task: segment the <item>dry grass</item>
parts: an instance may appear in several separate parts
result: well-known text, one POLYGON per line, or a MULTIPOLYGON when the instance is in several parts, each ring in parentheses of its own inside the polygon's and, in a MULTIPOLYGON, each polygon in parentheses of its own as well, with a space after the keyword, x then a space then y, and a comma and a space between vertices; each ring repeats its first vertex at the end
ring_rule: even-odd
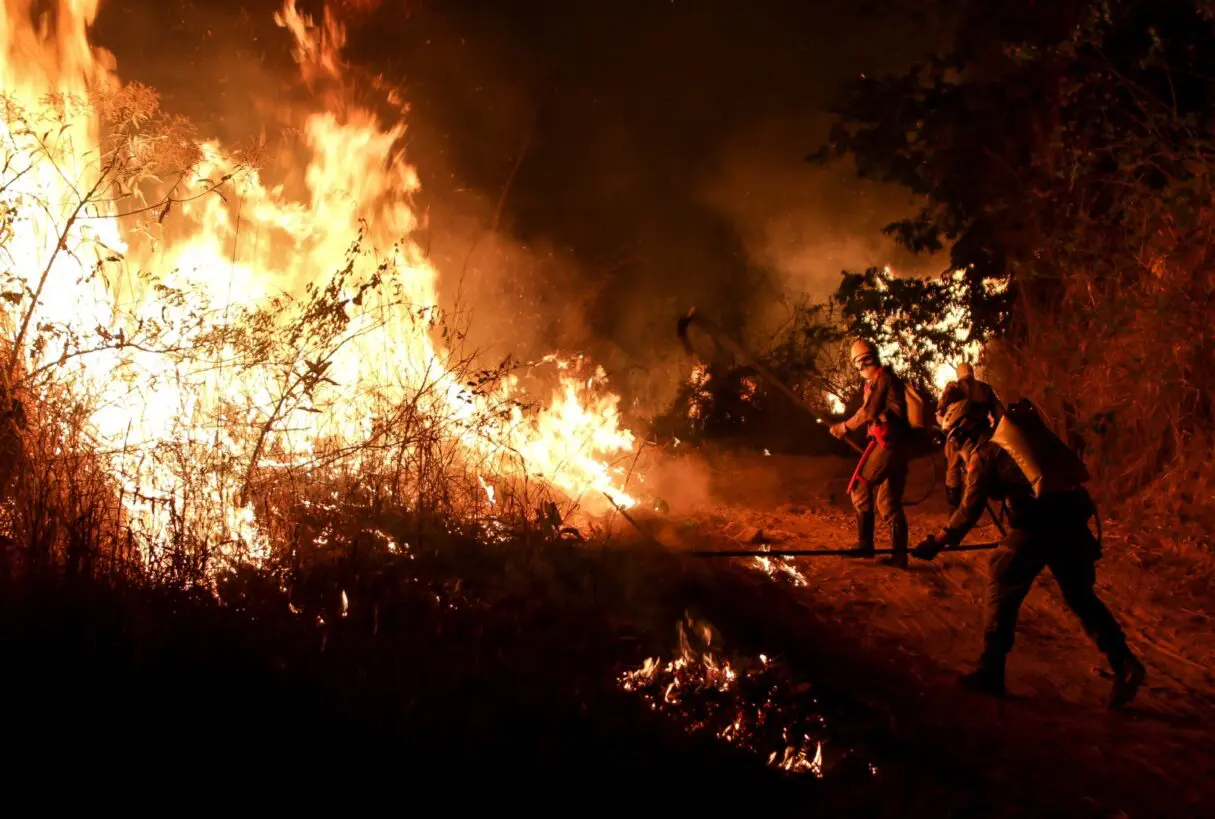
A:
POLYGON ((1215 473, 1210 456, 1215 449, 1215 389, 1209 316, 1215 305, 1215 292, 1194 289, 1203 272, 1174 277, 1147 275, 1103 284, 1080 273, 1069 279, 1058 302, 1034 312, 1032 306, 1022 305, 1022 325, 1026 330, 1024 344, 999 343, 988 348, 988 364, 998 389, 1008 397, 1029 396, 1050 415, 1057 433, 1083 450, 1103 509, 1148 537, 1181 543, 1194 561, 1213 569, 1210 533, 1215 530, 1215 473))

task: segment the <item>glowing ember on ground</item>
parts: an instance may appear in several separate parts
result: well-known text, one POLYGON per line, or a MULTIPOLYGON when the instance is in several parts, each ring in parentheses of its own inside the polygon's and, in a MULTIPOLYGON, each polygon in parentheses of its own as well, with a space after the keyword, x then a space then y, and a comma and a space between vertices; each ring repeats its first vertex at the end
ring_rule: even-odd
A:
MULTIPOLYGON (((755 566, 774 579, 783 578, 796 587, 803 587, 807 585, 807 579, 791 558, 779 557, 766 557, 759 556, 752 558, 754 567, 755 566)), ((757 551, 766 552, 770 550, 770 545, 762 544, 756 547, 757 551)))
POLYGON ((621 676, 620 685, 625 690, 639 694, 654 709, 678 719, 690 733, 709 732, 724 741, 763 757, 771 766, 793 773, 810 773, 822 778, 825 768, 824 747, 829 745, 824 718, 815 709, 817 702, 809 693, 809 685, 794 683, 786 667, 762 654, 754 660, 728 659, 716 643, 719 639, 710 625, 686 617, 679 625, 679 656, 666 663, 651 657, 640 667, 621 676))

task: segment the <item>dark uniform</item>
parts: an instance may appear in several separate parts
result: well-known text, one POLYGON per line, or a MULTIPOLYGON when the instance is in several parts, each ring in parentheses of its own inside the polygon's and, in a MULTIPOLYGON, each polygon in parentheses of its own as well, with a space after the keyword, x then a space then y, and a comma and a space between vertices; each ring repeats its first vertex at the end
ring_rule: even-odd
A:
POLYGON ((908 470, 907 448, 909 431, 905 387, 902 381, 889 366, 882 366, 874 379, 865 382, 862 407, 843 424, 847 430, 854 430, 868 423, 868 434, 873 441, 850 488, 850 498, 858 515, 858 526, 861 551, 873 549, 875 511, 885 524, 890 526, 892 546, 896 551, 907 552, 907 523, 902 503, 908 470))
MULTIPOLYGON (((942 392, 938 405, 943 410, 958 401, 970 400, 974 416, 990 417, 993 424, 997 423, 1004 412, 1004 407, 991 385, 977 379, 971 374, 949 383, 942 392)), ((946 473, 945 480, 946 496, 951 508, 956 508, 961 500, 965 483, 966 463, 958 443, 951 439, 946 442, 945 449, 946 473)))
POLYGON ((1010 454, 991 440, 989 432, 964 448, 966 459, 965 493, 960 504, 945 529, 945 542, 956 546, 979 520, 990 498, 1006 501, 1011 532, 991 558, 986 607, 985 632, 981 669, 1002 679, 1006 655, 1013 646, 1019 609, 1034 581, 1044 568, 1050 569, 1069 608, 1078 616, 1087 634, 1107 656, 1116 672, 1133 660, 1120 626, 1094 591, 1096 563, 1100 556, 1100 546, 1087 525, 1094 511, 1088 492, 1082 488, 1063 493, 1035 498, 1029 482, 1010 454))

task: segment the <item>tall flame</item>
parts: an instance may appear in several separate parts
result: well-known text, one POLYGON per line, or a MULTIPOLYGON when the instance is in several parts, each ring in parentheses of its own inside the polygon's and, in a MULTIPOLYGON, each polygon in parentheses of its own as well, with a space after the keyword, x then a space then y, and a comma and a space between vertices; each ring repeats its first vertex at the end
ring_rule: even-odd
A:
POLYGON ((108 453, 132 520, 147 545, 165 540, 173 516, 190 518, 212 542, 240 542, 255 556, 266 547, 246 491, 253 476, 283 466, 315 465, 326 453, 345 453, 354 468, 403 406, 435 420, 446 452, 500 478, 535 480, 591 507, 634 504, 611 460, 635 449, 634 437, 620 425, 616 396, 602 391, 602 378, 563 376, 546 410, 525 409, 514 374, 476 386, 466 382, 459 352, 439 343, 438 274, 414 239, 419 178, 402 153, 403 121, 386 125, 348 89, 340 52, 346 32, 327 9, 319 26, 288 0, 274 18, 293 37, 302 79, 318 93, 319 105, 303 119, 297 149, 305 158, 301 185, 269 184, 251 159, 213 142, 184 141, 185 128, 158 111, 152 91, 118 83, 113 57, 88 43, 87 31, 98 11, 97 0, 6 0, 0 27, 0 71, 6 108, 0 126, 0 249, 13 378, 53 372, 90 398, 87 425, 98 452, 108 453), (53 12, 34 20, 36 8, 53 12))

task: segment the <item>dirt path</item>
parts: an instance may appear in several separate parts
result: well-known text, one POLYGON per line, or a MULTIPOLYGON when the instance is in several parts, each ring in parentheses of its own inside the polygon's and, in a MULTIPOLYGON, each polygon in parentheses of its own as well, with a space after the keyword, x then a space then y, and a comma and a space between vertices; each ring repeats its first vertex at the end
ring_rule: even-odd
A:
MULTIPOLYGON (((857 681, 857 695, 890 702, 891 719, 911 741, 925 740, 925 751, 963 775, 980 770, 1014 788, 1038 789, 1060 800, 1060 815, 1137 816, 1201 815, 1215 796, 1215 638, 1207 586, 1163 554, 1149 567, 1126 547, 1126 533, 1115 526, 1106 528, 1105 558, 1099 566, 1099 588, 1149 669, 1147 683, 1133 707, 1113 715, 1103 707, 1109 687, 1104 660, 1064 605, 1048 573, 1041 578, 1025 604, 1009 669, 1010 700, 999 703, 958 690, 954 677, 970 668, 980 649, 987 553, 945 556, 902 573, 870 562, 833 558, 798 559, 785 564, 730 561, 737 570, 771 574, 773 610, 807 613, 839 640, 832 650, 868 662, 874 679, 857 681)), ((843 460, 699 454, 690 457, 706 464, 711 494, 676 511, 696 527, 666 533, 675 546, 737 547, 757 527, 774 548, 833 548, 853 543, 853 520, 844 492, 851 466, 843 460)), ((909 511, 912 541, 940 527, 947 516, 940 485, 929 500, 909 511)), ((916 463, 907 496, 922 497, 931 478, 927 462, 916 463)), ((971 534, 970 541, 991 540, 998 535, 990 525, 971 534)), ((953 806, 961 812, 940 815, 983 815, 953 806)))

